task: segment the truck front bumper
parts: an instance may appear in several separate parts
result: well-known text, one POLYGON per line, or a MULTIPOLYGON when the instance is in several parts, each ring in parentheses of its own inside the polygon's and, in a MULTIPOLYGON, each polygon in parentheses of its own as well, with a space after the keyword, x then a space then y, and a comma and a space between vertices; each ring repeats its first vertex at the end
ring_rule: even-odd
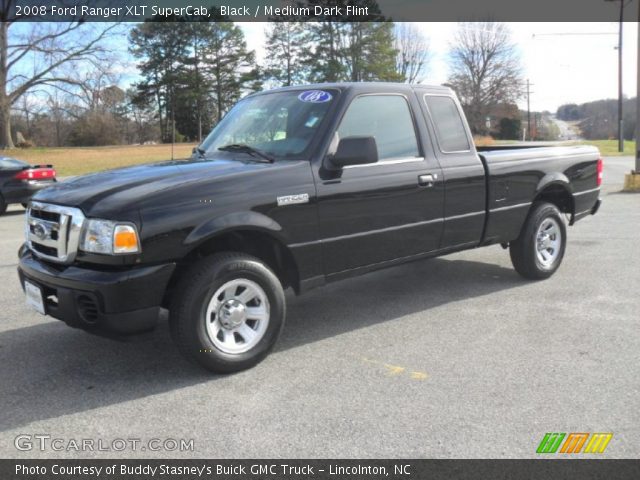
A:
POLYGON ((33 255, 31 251, 24 247, 20 249, 18 272, 21 284, 24 290, 25 280, 41 288, 46 314, 63 321, 72 327, 81 328, 96 334, 113 335, 130 335, 151 330, 156 326, 165 292, 176 265, 173 263, 150 266, 131 267, 125 270, 98 270, 73 265, 69 266, 60 266, 43 262, 33 255))

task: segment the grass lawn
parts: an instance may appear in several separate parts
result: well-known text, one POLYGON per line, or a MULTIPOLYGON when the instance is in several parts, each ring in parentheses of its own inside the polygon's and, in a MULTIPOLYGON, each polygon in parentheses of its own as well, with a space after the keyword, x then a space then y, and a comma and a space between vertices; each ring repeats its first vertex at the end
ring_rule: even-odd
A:
POLYGON ((635 141, 624 141, 624 152, 618 152, 618 140, 585 140, 575 143, 582 145, 590 145, 598 147, 598 148, 603 156, 635 156, 635 141))
MULTIPOLYGON (((80 175, 93 172, 138 164, 167 160, 171 158, 171 144, 159 144, 159 145, 91 147, 41 148, 4 150, 0 152, 1 155, 17 158, 33 164, 53 164, 59 176, 65 176, 80 175)), ((574 144, 592 145, 598 147, 603 156, 635 155, 635 141, 625 141, 623 154, 617 151, 617 140, 584 140, 574 144)), ((174 148, 174 157, 177 159, 189 157, 195 144, 176 144, 174 148)), ((504 142, 487 141, 483 138, 478 144, 487 145, 504 142)))
MULTIPOLYGON (((0 155, 12 157, 23 160, 32 164, 53 164, 59 176, 80 175, 97 171, 144 163, 166 160, 171 159, 171 144, 166 144, 152 145, 119 146, 101 147, 47 148, 15 149, 1 151, 0 155)), ((174 157, 177 159, 189 157, 195 144, 176 144, 174 148, 174 157)))

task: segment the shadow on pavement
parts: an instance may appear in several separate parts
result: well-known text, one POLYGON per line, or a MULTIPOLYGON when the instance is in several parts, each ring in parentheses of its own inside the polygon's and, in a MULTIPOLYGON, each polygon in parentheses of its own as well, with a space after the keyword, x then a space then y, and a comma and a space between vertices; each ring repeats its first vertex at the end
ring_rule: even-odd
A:
POLYGON ((4 217, 11 217, 20 216, 20 215, 24 216, 25 212, 26 211, 22 208, 18 208, 20 209, 10 209, 6 211, 2 214, 0 214, 0 219, 4 217))
MULTIPOLYGON (((148 340, 139 342, 118 342, 93 336, 70 328, 58 320, 0 333, 0 432, 36 421, 85 411, 224 378, 206 372, 182 359, 171 341, 166 324, 162 324, 148 340)), ((299 298, 288 295, 289 307, 287 324, 276 350, 280 352, 341 334, 384 322, 400 321, 403 316, 461 300, 485 295, 526 284, 513 270, 478 262, 437 258, 405 265, 330 285, 299 298)))

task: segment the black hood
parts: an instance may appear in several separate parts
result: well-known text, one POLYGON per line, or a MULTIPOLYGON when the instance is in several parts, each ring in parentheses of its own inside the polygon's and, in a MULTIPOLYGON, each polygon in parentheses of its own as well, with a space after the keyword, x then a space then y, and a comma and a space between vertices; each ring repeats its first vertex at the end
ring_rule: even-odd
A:
POLYGON ((39 192, 32 200, 81 208, 87 216, 99 205, 99 211, 109 211, 114 213, 140 205, 148 198, 158 198, 165 191, 181 188, 188 191, 189 187, 237 173, 273 167, 269 164, 223 159, 189 159, 147 164, 111 170, 87 175, 60 182, 55 185, 39 192))

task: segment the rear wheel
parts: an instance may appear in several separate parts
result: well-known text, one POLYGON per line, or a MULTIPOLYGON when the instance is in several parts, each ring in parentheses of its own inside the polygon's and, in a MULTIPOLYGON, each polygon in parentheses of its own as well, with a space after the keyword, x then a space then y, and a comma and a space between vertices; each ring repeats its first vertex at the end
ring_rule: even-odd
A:
POLYGON ((0 215, 1 215, 6 212, 7 206, 7 204, 1 194, 0 197, 0 215))
POLYGON ((519 274, 528 279, 544 279, 549 277, 559 268, 564 255, 566 244, 566 227, 559 211, 555 205, 544 202, 534 203, 518 239, 510 243, 510 255, 514 267, 519 274))
POLYGON ((265 264, 256 258, 240 253, 225 253, 214 255, 191 267, 183 276, 173 296, 170 315, 170 325, 173 338, 183 355, 213 372, 228 373, 250 368, 266 357, 275 344, 284 326, 285 314, 285 302, 283 289, 277 277, 265 264))

